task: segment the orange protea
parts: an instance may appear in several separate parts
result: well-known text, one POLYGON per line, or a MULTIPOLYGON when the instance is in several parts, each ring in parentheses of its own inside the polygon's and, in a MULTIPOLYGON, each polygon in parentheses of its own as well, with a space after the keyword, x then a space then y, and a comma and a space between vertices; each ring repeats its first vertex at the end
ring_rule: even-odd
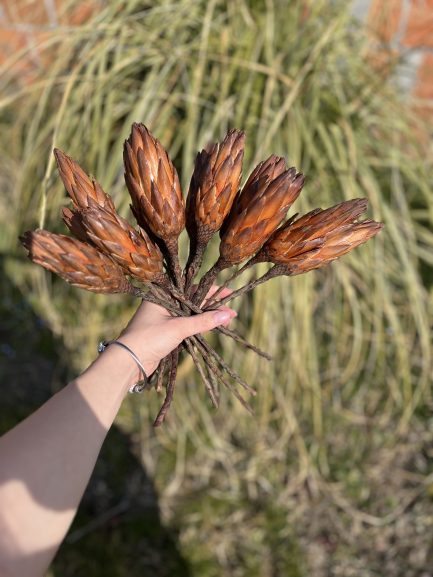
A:
POLYGON ((273 155, 266 161, 257 166, 247 181, 234 204, 228 218, 221 232, 220 255, 221 260, 231 265, 240 263, 256 253, 285 218, 288 210, 299 195, 304 183, 304 176, 292 168, 287 169, 284 159, 273 155))
POLYGON ((265 245, 262 252, 263 260, 268 260, 278 264, 283 264, 289 267, 293 274, 318 268, 345 254, 357 246, 365 242, 379 231, 383 225, 371 220, 360 222, 354 222, 367 209, 368 199, 355 199, 340 203, 326 210, 316 209, 297 219, 290 221, 277 230, 265 245))
POLYGON ((274 263, 274 267, 258 279, 251 282, 234 292, 229 296, 215 302, 220 306, 251 290, 274 277, 283 275, 292 276, 308 272, 322 267, 337 259, 376 235, 383 227, 383 223, 371 220, 355 221, 367 209, 367 199, 355 199, 340 203, 326 210, 316 209, 297 219, 292 218, 276 231, 257 254, 242 270, 261 262, 268 261, 274 263))
POLYGON ((220 254, 219 259, 203 278, 194 296, 194 302, 201 302, 219 272, 224 269, 240 263, 254 255, 262 246, 284 219, 289 208, 299 195, 304 183, 304 176, 297 172, 295 168, 288 169, 284 159, 273 155, 254 169, 238 196, 235 200, 228 217, 221 230, 220 254))
POLYGON ((235 129, 228 132, 222 143, 216 143, 207 147, 197 154, 194 171, 191 180, 187 201, 187 214, 186 225, 190 239, 190 252, 186 270, 186 280, 185 289, 188 294, 191 283, 201 265, 204 251, 212 235, 220 229, 232 206, 235 197, 238 191, 242 170, 245 137, 243 132, 235 129))
POLYGON ((45 230, 38 229, 34 231, 28 231, 19 237, 21 242, 28 251, 29 258, 34 262, 55 273, 72 285, 97 293, 134 293, 134 287, 127 281, 121 268, 110 258, 100 252, 95 248, 68 236, 55 234, 45 230))
POLYGON ((93 178, 88 176, 76 161, 58 149, 54 149, 54 153, 58 168, 59 173, 66 189, 74 204, 74 208, 86 208, 89 204, 89 198, 93 200, 98 204, 104 207, 108 207, 114 210, 114 204, 110 196, 104 191, 99 183, 93 178))
POLYGON ((167 242, 178 237, 185 225, 185 211, 181 188, 177 172, 166 151, 161 144, 149 131, 143 124, 134 123, 129 139, 125 142, 124 149, 125 180, 132 199, 132 208, 138 222, 145 230, 149 229, 158 237, 167 242))
POLYGON ((199 243, 207 243, 213 234, 220 229, 225 218, 230 210, 239 187, 239 183, 241 178, 245 136, 242 131, 234 129, 229 131, 222 143, 216 143, 198 153, 196 159, 194 171, 191 180, 187 201, 187 229, 190 237, 199 243))
POLYGON ((87 236, 100 250, 108 255, 121 266, 129 274, 144 282, 158 282, 166 278, 163 269, 163 257, 158 247, 153 243, 142 229, 138 232, 123 218, 115 212, 95 204, 81 212, 81 220, 87 236))
MULTIPOLYGON (((326 210, 316 209, 300 217, 296 215, 285 221, 288 210, 299 195, 304 185, 304 176, 294 168, 288 168, 284 158, 273 155, 255 167, 240 190, 245 137, 241 130, 231 129, 222 141, 208 146, 197 154, 187 200, 186 214, 178 174, 165 149, 143 124, 135 123, 124 146, 125 179, 132 201, 131 208, 139 226, 135 228, 117 214, 112 199, 93 178, 87 175, 75 161, 58 149, 54 151, 59 172, 73 205, 62 209, 62 217, 75 239, 43 230, 27 231, 20 238, 31 259, 76 286, 94 292, 106 293, 125 292, 164 307, 172 317, 183 317, 222 305, 276 276, 293 276, 325 266, 376 235, 384 225, 372 220, 358 220, 367 207, 367 199, 356 199, 340 203, 326 210), (219 258, 203 277, 193 295, 192 281, 201 264, 206 245, 218 230, 220 235, 219 258), (235 278, 248 268, 266 260, 274 265, 264 275, 233 292, 224 289, 235 278), (178 256, 178 236, 186 225, 190 240, 190 252, 185 272, 181 269, 178 256), (237 267, 233 275, 216 291, 208 291, 219 271, 232 266, 237 267), (138 279, 147 286, 133 286, 125 275, 138 279)), ((249 393, 255 392, 226 362, 199 333, 183 340, 159 365, 156 391, 162 390, 164 374, 168 371, 165 400, 154 423, 156 427, 163 422, 173 398, 179 352, 182 347, 191 355, 213 403, 218 406, 219 385, 227 386, 245 407, 252 410, 235 386, 239 385, 249 393)), ((270 357, 227 326, 219 326, 217 330, 266 358, 270 357)))
POLYGON ((84 242, 89 241, 81 221, 81 210, 87 208, 92 202, 110 210, 115 211, 115 207, 112 198, 103 190, 101 186, 94 178, 87 175, 78 163, 59 149, 54 149, 54 153, 59 173, 66 189, 73 202, 73 209, 66 207, 62 207, 62 218, 65 224, 76 238, 84 242))

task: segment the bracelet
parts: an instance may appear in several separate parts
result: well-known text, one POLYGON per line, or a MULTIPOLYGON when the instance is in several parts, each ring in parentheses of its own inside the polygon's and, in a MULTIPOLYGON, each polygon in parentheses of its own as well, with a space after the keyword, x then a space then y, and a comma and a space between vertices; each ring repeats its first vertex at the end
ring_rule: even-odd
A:
POLYGON ((149 380, 146 374, 143 366, 141 362, 137 356, 128 346, 121 342, 117 340, 113 340, 109 341, 104 340, 99 343, 98 348, 98 352, 101 353, 111 344, 116 344, 122 347, 129 352, 137 364, 142 374, 142 379, 129 388, 129 393, 139 393, 143 391, 149 384, 149 380))

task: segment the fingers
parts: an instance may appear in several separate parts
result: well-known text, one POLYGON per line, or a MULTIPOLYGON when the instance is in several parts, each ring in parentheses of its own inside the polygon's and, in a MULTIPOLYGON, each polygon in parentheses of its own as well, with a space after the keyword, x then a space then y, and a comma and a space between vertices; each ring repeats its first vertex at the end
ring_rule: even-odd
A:
POLYGON ((175 326, 180 338, 183 339, 193 335, 205 332, 213 329, 219 326, 228 324, 237 314, 235 311, 227 307, 221 307, 219 310, 206 312, 188 317, 181 317, 172 319, 171 324, 175 326))

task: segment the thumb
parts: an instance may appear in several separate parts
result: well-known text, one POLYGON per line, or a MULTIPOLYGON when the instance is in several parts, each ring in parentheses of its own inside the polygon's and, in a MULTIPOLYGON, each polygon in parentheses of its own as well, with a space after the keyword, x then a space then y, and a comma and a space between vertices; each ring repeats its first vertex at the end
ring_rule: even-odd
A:
POLYGON ((238 314, 233 310, 225 307, 224 309, 216 310, 203 313, 187 317, 180 317, 176 319, 177 327, 180 335, 183 339, 196 334, 211 330, 216 327, 227 323, 238 314))

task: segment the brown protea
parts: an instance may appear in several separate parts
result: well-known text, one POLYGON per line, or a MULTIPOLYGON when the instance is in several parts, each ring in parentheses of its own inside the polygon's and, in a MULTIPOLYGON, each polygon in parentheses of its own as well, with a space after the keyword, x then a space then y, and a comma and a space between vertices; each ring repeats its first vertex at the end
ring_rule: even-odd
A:
POLYGON ((67 207, 62 207, 62 219, 75 238, 84 242, 91 242, 86 233, 86 231, 83 225, 81 215, 81 210, 72 210, 67 207))
POLYGON ((95 203, 110 210, 115 211, 115 207, 111 197, 103 190, 101 186, 94 178, 87 175, 78 163, 59 149, 54 149, 54 153, 59 173, 66 189, 73 202, 73 209, 66 207, 62 207, 62 218, 65 224, 76 238, 84 242, 89 241, 81 221, 81 210, 87 208, 91 202, 95 203))
POLYGON ((263 167, 257 167, 243 188, 230 213, 228 221, 224 225, 220 246, 220 258, 231 265, 239 263, 254 255, 285 218, 288 210, 299 195, 304 183, 304 176, 296 171, 293 167, 286 170, 284 158, 274 157, 263 163, 263 167))
POLYGON ((166 241, 173 238, 177 238, 185 225, 185 209, 178 174, 167 153, 160 143, 143 124, 134 123, 129 139, 125 142, 124 149, 125 180, 131 196, 134 213, 140 225, 144 228, 148 228, 158 237, 166 241))
POLYGON ((263 261, 268 261, 281 264, 290 264, 294 258, 306 253, 322 249, 328 245, 330 238, 353 227, 357 218, 367 210, 368 199, 352 199, 338 204, 325 210, 321 209, 316 209, 298 218, 293 217, 276 231, 265 244, 255 260, 256 262, 263 261))
POLYGON ((97 293, 129 293, 134 294, 134 287, 127 281, 121 268, 110 258, 100 252, 95 248, 68 236, 56 234, 40 229, 33 231, 28 231, 19 237, 21 242, 28 251, 29 258, 34 262, 55 273, 69 283, 80 288, 97 293))
POLYGON ((367 209, 368 199, 356 199, 340 203, 326 210, 317 209, 281 227, 264 246, 262 252, 263 256, 262 260, 267 260, 287 267, 290 275, 298 274, 322 267, 343 255, 368 240, 382 229, 383 224, 370 220, 355 222, 358 217, 367 209))
POLYGON ((58 168, 59 173, 66 189, 74 204, 74 208, 86 208, 89 204, 89 197, 98 204, 104 207, 108 207, 115 210, 114 204, 110 196, 104 191, 99 183, 93 178, 88 176, 76 161, 58 149, 54 149, 54 153, 58 168))
POLYGON ((212 235, 220 229, 226 217, 230 210, 239 187, 242 169, 245 136, 242 131, 234 129, 229 131, 223 141, 209 146, 197 154, 194 170, 191 180, 186 205, 186 226, 190 239, 190 252, 187 267, 187 286, 191 282, 201 265, 203 253, 212 235))
POLYGON ((143 124, 134 123, 131 132, 129 139, 125 141, 124 152, 125 181, 132 200, 132 210, 140 226, 146 231, 150 231, 157 237, 163 241, 168 253, 169 263, 178 285, 181 285, 182 272, 178 260, 178 236, 185 226, 185 208, 179 180, 177 172, 166 151, 161 144, 149 131, 143 124))
POLYGON ((138 232, 123 218, 114 211, 104 208, 94 203, 90 207, 81 211, 81 222, 89 239, 103 252, 110 256, 115 261, 129 274, 143 282, 161 282, 166 278, 163 269, 163 258, 161 252, 142 229, 138 232))
POLYGON ((251 282, 234 292, 229 297, 216 301, 219 306, 251 290, 274 277, 283 275, 292 276, 308 272, 322 267, 337 259, 376 235, 383 227, 383 223, 372 220, 355 221, 367 209, 368 199, 356 199, 340 203, 326 210, 316 209, 297 219, 292 218, 276 231, 252 260, 247 264, 250 266, 265 261, 274 263, 274 267, 258 279, 251 282))
MULTIPOLYGON (((72 208, 63 208, 63 220, 77 239, 38 230, 26 233, 20 238, 33 261, 58 274, 71 284, 95 292, 125 292, 165 308, 171 316, 182 317, 201 313, 208 289, 220 270, 235 265, 235 274, 218 290, 209 292, 206 308, 218 307, 278 275, 297 275, 324 266, 377 234, 383 225, 372 220, 356 221, 368 206, 365 198, 348 201, 325 210, 317 209, 299 218, 295 215, 283 224, 288 209, 298 196, 305 178, 293 168, 288 168, 284 159, 274 155, 257 165, 239 192, 245 135, 239 130, 230 130, 222 142, 208 146, 197 155, 187 201, 187 219, 177 172, 164 149, 143 124, 134 124, 124 148, 125 178, 132 200, 132 209, 139 225, 138 230, 117 214, 112 200, 95 180, 87 175, 76 162, 57 149, 55 154, 60 174, 73 203, 72 208), (220 229, 220 257, 203 278, 192 298, 192 280, 201 263, 203 251, 211 236, 220 229), (247 268, 264 260, 273 264, 266 274, 236 291, 222 290, 247 268), (178 236, 186 224, 191 243, 185 283, 178 259, 178 236), (147 285, 142 287, 130 284, 125 275, 133 276, 147 285)), ((250 412, 248 402, 237 389, 238 385, 250 394, 256 393, 200 334, 184 339, 181 345, 192 357, 214 405, 218 405, 220 384, 227 387, 250 412)), ((159 391, 167 369, 166 397, 154 424, 158 426, 163 422, 173 398, 179 352, 179 347, 161 362, 156 386, 159 391)), ((269 360, 269 356, 227 327, 218 327, 218 331, 241 343, 269 360)))
POLYGON ((293 167, 288 169, 284 159, 274 155, 258 165, 248 179, 234 203, 228 217, 221 230, 220 255, 219 259, 202 280, 195 296, 195 302, 200 302, 221 270, 240 263, 254 255, 262 246, 284 219, 288 210, 301 192, 304 182, 304 176, 296 171, 293 167))

